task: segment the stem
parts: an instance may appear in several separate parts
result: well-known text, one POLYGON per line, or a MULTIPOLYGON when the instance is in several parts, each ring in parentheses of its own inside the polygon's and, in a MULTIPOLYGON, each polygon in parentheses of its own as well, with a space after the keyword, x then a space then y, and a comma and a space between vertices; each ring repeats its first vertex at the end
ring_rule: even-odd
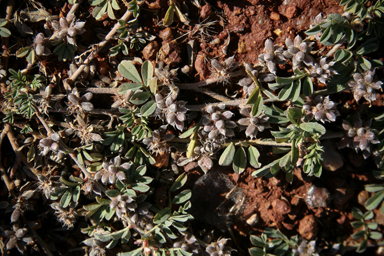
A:
POLYGON ((72 17, 69 16, 73 15, 74 18, 75 15, 74 14, 78 9, 83 0, 79 0, 74 4, 73 4, 70 10, 67 14, 66 18, 68 23, 69 23, 73 20, 72 19, 68 19, 72 17))
POLYGON ((75 153, 69 153, 69 154, 72 159, 81 170, 85 176, 92 180, 93 180, 93 178, 91 174, 86 170, 86 167, 77 160, 75 153))
POLYGON ((250 144, 266 146, 285 147, 290 147, 293 145, 290 143, 278 143, 272 140, 267 139, 261 140, 263 139, 256 139, 254 140, 241 140, 243 141, 235 140, 231 140, 227 143, 223 144, 223 147, 227 146, 231 143, 234 143, 235 146, 241 145, 245 143, 250 144))
POLYGON ((47 137, 51 137, 50 136, 52 133, 52 131, 44 119, 41 115, 39 111, 37 110, 35 113, 38 118, 44 127, 47 133, 47 137))
MULTIPOLYGON (((112 30, 108 33, 103 41, 97 44, 93 45, 94 46, 94 50, 90 53, 84 63, 79 66, 77 70, 73 73, 71 77, 68 78, 66 82, 70 85, 73 83, 82 72, 86 66, 88 66, 90 63, 94 58, 100 51, 113 37, 117 31, 121 26, 119 22, 117 22, 114 26, 112 30)), ((128 10, 127 10, 123 16, 120 20, 127 22, 129 18, 130 19, 133 14, 134 13, 128 10)), ((144 3, 144 1, 136 3, 140 6, 144 3)))
MULTIPOLYGON (((203 87, 220 81, 220 77, 216 77, 214 78, 210 78, 206 80, 200 82, 192 83, 175 83, 176 86, 183 90, 194 90, 198 87, 203 87)), ((235 77, 239 76, 244 75, 244 71, 242 70, 241 70, 229 74, 229 77, 235 77)))

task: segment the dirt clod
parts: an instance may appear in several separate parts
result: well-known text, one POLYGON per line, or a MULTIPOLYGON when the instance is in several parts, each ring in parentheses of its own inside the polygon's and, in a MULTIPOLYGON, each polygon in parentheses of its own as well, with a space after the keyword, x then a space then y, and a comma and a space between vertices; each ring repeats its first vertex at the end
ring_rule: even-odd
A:
POLYGON ((205 5, 201 8, 200 15, 202 19, 206 19, 208 17, 212 14, 212 9, 211 5, 207 4, 205 5))
POLYGON ((165 44, 160 48, 159 53, 159 59, 160 61, 164 61, 166 65, 174 66, 178 64, 182 61, 180 54, 180 50, 176 42, 172 41, 170 42, 165 44))
POLYGON ((271 12, 270 17, 270 19, 277 21, 280 20, 280 14, 279 14, 275 12, 271 12))
POLYGON ((298 231, 299 233, 304 239, 309 240, 310 240, 316 236, 318 231, 317 221, 314 215, 306 215, 301 221, 300 219, 298 231))
POLYGON ((155 41, 151 42, 147 45, 147 46, 143 48, 142 55, 143 53, 143 58, 146 60, 152 60, 156 58, 156 53, 158 52, 159 48, 159 44, 155 41))
POLYGON ((290 6, 286 9, 285 16, 289 19, 291 19, 297 15, 297 10, 296 6, 290 6))

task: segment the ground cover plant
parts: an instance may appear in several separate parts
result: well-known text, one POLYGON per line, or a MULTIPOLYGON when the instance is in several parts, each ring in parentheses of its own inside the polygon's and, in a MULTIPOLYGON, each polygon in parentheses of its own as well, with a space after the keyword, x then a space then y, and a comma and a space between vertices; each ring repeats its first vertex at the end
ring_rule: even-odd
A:
POLYGON ((153 0, 147 1, 99 0, 15 1, 0 1, 0 31, 2 50, 0 66, 1 100, 0 166, 1 178, 0 203, 0 247, 2 255, 292 255, 350 255, 354 253, 383 254, 384 198, 384 171, 383 54, 382 48, 384 1, 353 0, 331 1, 245 1, 153 0))

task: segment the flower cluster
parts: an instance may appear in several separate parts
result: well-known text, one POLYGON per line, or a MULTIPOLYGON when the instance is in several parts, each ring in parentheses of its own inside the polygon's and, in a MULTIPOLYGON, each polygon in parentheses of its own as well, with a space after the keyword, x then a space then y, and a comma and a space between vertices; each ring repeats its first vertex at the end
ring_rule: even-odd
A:
POLYGON ((294 255, 305 256, 309 255, 314 256, 319 256, 319 255, 316 251, 316 240, 315 240, 308 242, 307 240, 303 240, 299 243, 297 248, 293 248, 292 251, 294 255))
POLYGON ((39 141, 39 146, 43 149, 42 154, 43 155, 45 156, 46 155, 51 151, 56 152, 59 150, 59 145, 58 143, 60 139, 60 137, 58 133, 54 133, 49 136, 51 137, 44 138, 39 141))
POLYGON ((206 110, 207 114, 203 117, 202 121, 202 125, 204 126, 203 130, 208 133, 208 139, 220 139, 217 137, 233 137, 235 134, 232 129, 236 127, 236 123, 230 120, 234 114, 230 111, 225 111, 225 104, 221 103, 217 105, 207 105, 206 110))
POLYGON ((61 207, 60 203, 53 203, 49 206, 51 206, 51 208, 55 210, 55 214, 57 218, 57 220, 63 224, 63 226, 67 227, 69 229, 73 228, 75 223, 77 220, 78 216, 76 212, 74 203, 71 203, 69 207, 65 208, 61 207))
POLYGON ((303 41, 301 37, 298 34, 293 41, 289 38, 286 38, 285 44, 287 48, 287 50, 283 52, 284 57, 292 60, 293 68, 294 69, 299 68, 299 67, 303 61, 306 66, 312 66, 314 62, 314 58, 310 55, 310 51, 312 50, 312 46, 315 42, 307 42, 303 41))
MULTIPOLYGON (((239 80, 238 84, 243 87, 243 95, 245 95, 245 97, 250 97, 250 96, 254 90, 255 90, 256 86, 252 78, 248 77, 243 78, 239 80)), ((251 72, 254 77, 257 78, 258 76, 258 72, 257 70, 253 70, 249 64, 247 63, 246 62, 245 67, 246 69, 251 72)))
POLYGON ((312 100, 308 99, 307 103, 303 106, 303 109, 308 119, 310 120, 314 117, 316 121, 322 121, 320 122, 325 123, 325 121, 330 122, 335 122, 337 116, 340 116, 340 114, 336 107, 337 104, 330 100, 328 96, 324 97, 320 95, 318 95, 312 100))
POLYGON ((253 116, 252 113, 251 107, 243 107, 245 108, 241 108, 240 113, 245 117, 238 120, 238 122, 241 126, 241 129, 245 129, 246 131, 245 132, 246 136, 251 138, 252 139, 256 138, 258 132, 262 132, 267 128, 271 128, 270 124, 268 123, 269 117, 263 114, 263 113, 258 116, 253 116))
POLYGON ((371 104, 372 101, 376 100, 376 94, 375 90, 380 90, 383 83, 374 79, 375 71, 371 71, 369 70, 364 73, 365 74, 355 73, 353 75, 353 80, 348 81, 348 84, 352 92, 353 92, 354 98, 357 102, 363 97, 371 104))
POLYGON ((85 32, 84 26, 86 22, 76 21, 76 20, 74 16, 72 16, 67 19, 63 17, 58 21, 54 21, 52 22, 52 26, 54 29, 54 33, 51 38, 51 40, 56 41, 61 41, 65 39, 68 43, 76 46, 76 35, 79 35, 85 32))
POLYGON ((184 127, 184 122, 186 118, 185 112, 186 113, 187 112, 187 108, 185 107, 186 103, 185 101, 174 101, 173 97, 167 97, 164 99, 161 93, 157 93, 155 96, 156 104, 157 108, 155 114, 155 115, 159 117, 163 120, 166 120, 167 123, 181 131, 183 131, 184 127))
POLYGON ((178 68, 176 69, 170 69, 169 65, 165 66, 163 61, 160 61, 155 69, 155 73, 159 84, 166 85, 166 86, 173 85, 174 85, 175 81, 177 81, 177 74, 178 68))
POLYGON ((177 239, 177 241, 173 243, 173 248, 180 248, 185 251, 190 252, 191 252, 198 255, 201 251, 200 245, 195 236, 187 234, 187 235, 177 239))
POLYGON ((334 75, 339 74, 331 67, 333 66, 335 62, 331 61, 332 62, 327 62, 326 57, 322 57, 319 62, 320 63, 314 62, 312 66, 310 66, 308 71, 310 76, 315 78, 321 83, 326 84, 329 79, 334 75))
POLYGON ((108 163, 104 161, 102 164, 103 169, 102 169, 95 174, 95 180, 101 180, 103 184, 114 184, 116 181, 116 179, 123 180, 126 178, 125 171, 129 169, 132 165, 128 162, 121 164, 121 160, 120 155, 119 155, 114 158, 114 159, 109 161, 109 163, 108 163))
POLYGON ((91 92, 89 92, 80 97, 80 95, 76 87, 75 87, 69 95, 67 96, 68 100, 68 110, 70 114, 78 113, 78 112, 82 113, 85 111, 92 111, 94 108, 93 104, 89 101, 92 99, 93 95, 91 92))
POLYGON ((122 215, 126 213, 128 209, 130 211, 135 211, 137 204, 134 200, 134 199, 129 196, 125 195, 119 195, 117 196, 112 198, 110 205, 111 210, 112 209, 115 209, 116 213, 116 215, 120 218, 122 218, 122 215))
POLYGON ((51 53, 50 49, 45 45, 48 43, 48 39, 45 38, 43 33, 38 33, 40 34, 37 34, 34 40, 34 44, 36 55, 41 56, 47 56, 51 54, 51 53))
POLYGON ((370 128, 372 123, 371 119, 367 121, 363 124, 363 122, 358 113, 354 117, 353 124, 345 120, 343 120, 342 126, 346 133, 346 134, 339 143, 339 148, 343 148, 348 146, 354 148, 357 153, 360 149, 363 153, 364 158, 368 158, 371 154, 370 144, 377 144, 381 142, 376 138, 377 130, 370 128))
POLYGON ((283 47, 274 46, 272 40, 268 38, 265 42, 265 44, 264 53, 260 54, 257 58, 263 63, 265 63, 268 69, 271 73, 276 74, 277 69, 276 64, 284 64, 285 62, 285 58, 283 54, 283 47))

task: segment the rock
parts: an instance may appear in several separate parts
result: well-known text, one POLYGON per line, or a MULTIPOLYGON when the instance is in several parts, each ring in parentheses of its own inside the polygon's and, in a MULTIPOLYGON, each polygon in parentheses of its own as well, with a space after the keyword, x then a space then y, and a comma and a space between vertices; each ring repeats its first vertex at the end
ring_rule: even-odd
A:
POLYGON ((173 36, 172 29, 169 27, 165 28, 164 30, 160 31, 159 36, 163 41, 163 44, 172 40, 173 40, 173 36))
POLYGON ((180 50, 178 47, 177 43, 173 41, 172 41, 165 44, 160 48, 158 56, 159 61, 164 61, 164 63, 170 66, 175 66, 181 62, 182 60, 180 56, 180 50))
POLYGON ((381 207, 378 207, 380 208, 374 210, 375 216, 375 221, 380 225, 384 225, 384 215, 381 210, 381 207))
POLYGON ((279 14, 275 12, 271 12, 270 17, 270 19, 277 21, 280 20, 280 14, 279 14))
POLYGON ((276 199, 272 201, 272 207, 274 211, 279 213, 282 214, 286 214, 290 213, 291 209, 290 205, 285 201, 284 200, 276 199))
POLYGON ((203 6, 200 11, 200 15, 202 19, 206 19, 208 17, 212 14, 212 9, 211 5, 207 4, 203 6))
POLYGON ((328 203, 330 200, 330 195, 329 191, 325 188, 321 188, 314 186, 316 185, 312 185, 308 188, 307 193, 305 200, 306 204, 310 207, 316 208, 321 207, 326 207, 328 203))
POLYGON ((323 168, 329 171, 334 171, 342 167, 343 165, 344 164, 340 154, 336 150, 334 146, 330 140, 327 140, 321 143, 324 148, 324 153, 322 154, 323 160, 322 164, 323 168))
POLYGON ((369 197, 369 195, 368 191, 364 190, 363 190, 358 194, 357 199, 359 204, 363 206, 364 206, 369 197))
POLYGON ((296 6, 290 6, 286 9, 285 16, 289 19, 291 19, 297 15, 297 10, 296 6))
POLYGON ((151 41, 147 46, 146 45, 142 51, 143 57, 146 60, 152 60, 156 58, 156 55, 159 49, 159 46, 157 42, 156 41, 151 41))
POLYGON ((357 153, 354 151, 349 151, 347 156, 349 161, 356 167, 360 167, 364 163, 364 159, 362 155, 357 153))
POLYGON ((306 215, 301 221, 300 219, 298 231, 299 233, 304 239, 309 240, 310 240, 316 237, 318 232, 317 222, 316 218, 312 215, 306 215))

